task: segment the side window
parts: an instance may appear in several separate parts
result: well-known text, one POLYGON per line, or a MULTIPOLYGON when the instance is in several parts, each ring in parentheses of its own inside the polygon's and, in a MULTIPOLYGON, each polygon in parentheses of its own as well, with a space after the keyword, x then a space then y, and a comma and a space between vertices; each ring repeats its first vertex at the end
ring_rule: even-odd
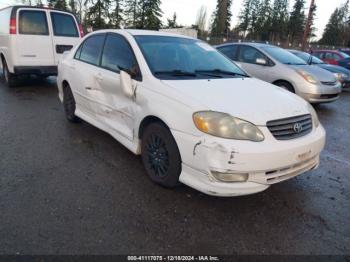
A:
POLYGON ((341 57, 337 54, 333 54, 333 59, 336 61, 340 61, 341 59, 341 57))
POLYGON ((23 10, 20 10, 19 15, 19 33, 21 34, 38 35, 49 35, 47 20, 46 13, 45 11, 23 10))
POLYGON ((324 56, 324 58, 330 60, 334 59, 333 56, 333 54, 331 53, 326 53, 324 56))
POLYGON ((256 49, 250 46, 241 45, 240 47, 240 51, 238 57, 238 61, 245 63, 256 64, 256 61, 259 57, 268 61, 267 57, 259 51, 256 49))
POLYGON ((82 49, 80 55, 80 60, 94 65, 99 65, 99 62, 101 53, 103 46, 105 35, 95 35, 85 40, 85 41, 82 47, 82 49))
POLYGON ((80 58, 81 52, 83 45, 82 43, 77 50, 75 54, 74 58, 79 60, 80 58))
POLYGON ((56 12, 50 12, 52 21, 54 34, 55 36, 74 37, 79 37, 79 36, 76 23, 74 18, 70 15, 65 14, 56 12))
POLYGON ((135 57, 131 48, 127 41, 121 36, 116 34, 112 34, 107 36, 102 57, 101 63, 101 67, 108 69, 115 72, 120 72, 119 67, 121 67, 129 70, 133 70, 135 65, 137 64, 135 57))
POLYGON ((232 60, 235 60, 238 47, 237 45, 231 45, 227 46, 220 47, 217 49, 225 55, 232 60))

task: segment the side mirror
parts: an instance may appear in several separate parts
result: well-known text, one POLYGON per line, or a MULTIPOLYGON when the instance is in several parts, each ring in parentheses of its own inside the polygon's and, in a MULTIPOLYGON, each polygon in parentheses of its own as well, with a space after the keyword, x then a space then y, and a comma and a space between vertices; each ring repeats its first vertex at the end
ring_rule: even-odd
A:
POLYGON ((120 84, 122 89, 124 93, 127 97, 132 98, 134 95, 134 87, 133 87, 131 75, 126 72, 122 70, 120 72, 120 84))
POLYGON ((256 64, 260 65, 265 66, 268 64, 266 59, 262 58, 257 58, 256 60, 256 64))

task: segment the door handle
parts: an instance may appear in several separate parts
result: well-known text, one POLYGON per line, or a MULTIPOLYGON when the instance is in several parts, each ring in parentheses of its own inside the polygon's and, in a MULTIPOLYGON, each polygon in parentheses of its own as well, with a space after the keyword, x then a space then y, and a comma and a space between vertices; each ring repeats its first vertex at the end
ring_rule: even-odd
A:
POLYGON ((97 88, 87 87, 85 87, 86 90, 91 91, 99 91, 102 89, 97 88))

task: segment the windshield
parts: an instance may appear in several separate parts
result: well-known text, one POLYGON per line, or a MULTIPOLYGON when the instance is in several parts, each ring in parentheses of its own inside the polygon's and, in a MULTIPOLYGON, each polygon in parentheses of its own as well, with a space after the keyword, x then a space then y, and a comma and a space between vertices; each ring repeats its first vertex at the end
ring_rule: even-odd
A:
POLYGON ((341 52, 340 53, 343 57, 344 58, 349 58, 350 57, 347 53, 341 52))
POLYGON ((312 56, 310 54, 303 52, 291 52, 295 55, 302 59, 306 62, 309 63, 311 59, 311 56, 312 58, 312 64, 324 64, 324 62, 318 58, 314 56, 312 56))
POLYGON ((134 36, 146 60, 148 65, 154 76, 160 79, 187 79, 210 78, 227 78, 247 76, 241 69, 211 46, 199 40, 176 37, 143 35, 144 36, 134 36))
POLYGON ((270 46, 266 47, 262 47, 262 49, 275 59, 281 63, 291 65, 307 65, 307 63, 305 61, 289 52, 281 48, 270 46))

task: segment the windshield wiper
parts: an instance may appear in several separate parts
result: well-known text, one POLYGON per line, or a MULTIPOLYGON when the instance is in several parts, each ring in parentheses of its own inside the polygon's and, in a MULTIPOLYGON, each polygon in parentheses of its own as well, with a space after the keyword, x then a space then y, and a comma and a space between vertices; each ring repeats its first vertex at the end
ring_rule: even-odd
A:
POLYGON ((169 71, 157 71, 153 73, 157 75, 158 75, 162 74, 174 76, 183 76, 196 77, 197 75, 195 72, 191 72, 179 70, 171 70, 169 71))
POLYGON ((249 77, 248 75, 240 73, 229 71, 218 69, 215 69, 211 70, 195 70, 196 73, 210 73, 208 74, 213 73, 214 75, 212 76, 216 76, 220 77, 220 75, 224 75, 238 76, 249 77), (218 73, 219 75, 217 75, 218 73))
POLYGON ((290 65, 308 65, 305 63, 306 64, 296 63, 292 63, 288 62, 283 64, 290 65))

